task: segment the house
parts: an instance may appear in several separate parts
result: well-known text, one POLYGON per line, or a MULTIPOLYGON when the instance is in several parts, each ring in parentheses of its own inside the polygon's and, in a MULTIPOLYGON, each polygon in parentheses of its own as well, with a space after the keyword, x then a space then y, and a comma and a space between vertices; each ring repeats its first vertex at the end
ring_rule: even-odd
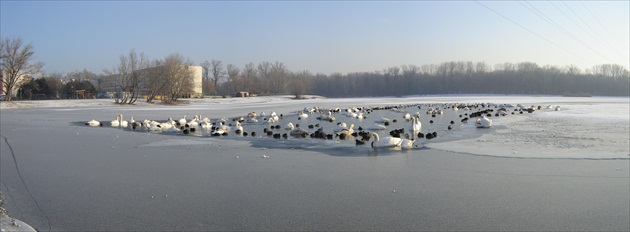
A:
POLYGON ((249 93, 244 91, 239 91, 241 92, 237 92, 235 95, 235 97, 249 97, 250 95, 249 93))

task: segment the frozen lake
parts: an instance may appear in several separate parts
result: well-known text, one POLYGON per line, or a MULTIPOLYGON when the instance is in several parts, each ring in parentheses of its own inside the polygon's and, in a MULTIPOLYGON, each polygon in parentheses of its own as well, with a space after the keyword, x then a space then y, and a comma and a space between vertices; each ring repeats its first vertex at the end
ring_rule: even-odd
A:
MULTIPOLYGON (((261 230, 626 230, 630 224, 629 173, 630 138, 629 99, 612 97, 572 98, 541 96, 456 95, 395 98, 316 99, 292 100, 285 97, 262 97, 242 99, 191 99, 190 104, 175 106, 148 105, 116 106, 109 100, 42 101, 0 105, 1 165, 2 196, 11 215, 30 224, 39 230, 261 230), (88 127, 79 124, 93 118, 108 123, 121 113, 126 118, 164 120, 196 115, 213 119, 244 116, 251 111, 282 114, 283 118, 273 125, 285 126, 289 122, 305 125, 320 124, 329 134, 339 121, 367 128, 379 117, 398 119, 387 128, 393 129, 409 125, 401 118, 404 113, 420 112, 424 132, 437 132, 438 137, 432 140, 416 139, 418 147, 408 150, 374 150, 368 145, 356 146, 354 140, 326 140, 306 138, 272 139, 261 133, 268 123, 244 125, 247 132, 256 131, 257 137, 231 135, 213 138, 202 132, 192 135, 140 132, 110 127, 88 127), (443 103, 483 103, 561 106, 561 111, 547 110, 492 118, 494 126, 490 129, 476 129, 472 119, 466 124, 459 121, 463 110, 444 109, 445 113, 434 118, 426 114, 426 107, 443 103), (335 108, 389 106, 410 105, 396 110, 375 111, 362 120, 356 120, 338 113, 333 123, 316 120, 314 114, 305 120, 297 120, 296 112, 306 107, 335 108), (446 128, 454 120, 452 131, 446 128)), ((287 133, 283 128, 274 133, 287 133)))

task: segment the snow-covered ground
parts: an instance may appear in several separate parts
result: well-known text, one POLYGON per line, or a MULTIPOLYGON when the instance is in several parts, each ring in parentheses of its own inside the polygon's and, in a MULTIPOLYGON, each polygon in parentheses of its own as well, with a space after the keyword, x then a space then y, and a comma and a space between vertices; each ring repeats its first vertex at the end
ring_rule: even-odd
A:
POLYGON ((321 96, 293 101, 290 96, 214 99, 190 99, 188 104, 166 105, 140 103, 130 106, 115 105, 111 100, 77 100, 0 102, 0 190, 9 214, 31 225, 40 231, 110 231, 309 230, 502 230, 626 230, 630 224, 630 164, 629 99, 622 97, 569 98, 552 96, 482 95, 448 95, 396 97, 328 99, 321 96), (486 103, 561 106, 560 111, 548 110, 493 118, 492 129, 477 129, 469 124, 456 123, 456 128, 449 132, 441 125, 424 123, 431 117, 422 116, 423 128, 440 131, 437 139, 420 141, 422 147, 409 150, 376 153, 368 146, 356 146, 336 140, 289 139, 189 136, 130 131, 111 127, 89 127, 81 124, 91 119, 108 122, 120 114, 135 116, 136 120, 178 118, 185 114, 214 118, 241 116, 253 111, 289 115, 306 107, 385 106, 420 103, 486 103), (339 152, 357 152, 355 156, 342 156, 339 152))

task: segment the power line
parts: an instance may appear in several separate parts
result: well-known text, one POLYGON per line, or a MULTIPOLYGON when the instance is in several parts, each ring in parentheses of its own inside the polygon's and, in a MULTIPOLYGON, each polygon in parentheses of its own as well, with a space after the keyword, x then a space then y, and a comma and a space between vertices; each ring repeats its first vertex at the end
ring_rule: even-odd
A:
POLYGON ((548 23, 555 27, 562 32, 581 44, 585 47, 596 53, 605 59, 606 59, 612 62, 612 60, 608 59, 609 58, 605 56, 575 36, 563 27, 561 26, 552 19, 539 10, 534 6, 527 2, 524 2, 528 5, 523 4, 520 0, 519 2, 520 4, 524 6, 529 10, 531 11, 544 20, 548 23))
POLYGON ((494 10, 483 4, 475 0, 476 3, 491 11, 509 21, 515 24, 521 28, 535 35, 540 38, 557 47, 575 56, 591 63, 595 63, 594 62, 590 60, 576 54, 569 50, 568 50, 561 46, 557 44, 527 28, 516 22, 494 10))
POLYGON ((585 30, 584 31, 588 34, 593 35, 593 34, 597 37, 596 40, 601 43, 606 45, 614 51, 615 50, 613 46, 612 46, 605 40, 591 27, 570 7, 564 2, 562 2, 571 12, 572 13, 583 23, 586 27, 592 31, 592 33, 590 33, 585 30))
POLYGON ((580 2, 582 5, 589 13, 599 24, 602 28, 603 28, 615 39, 617 43, 622 46, 625 51, 629 50, 628 48, 628 44, 622 42, 617 35, 617 34, 612 33, 606 26, 606 25, 601 22, 587 6, 581 1, 580 2))

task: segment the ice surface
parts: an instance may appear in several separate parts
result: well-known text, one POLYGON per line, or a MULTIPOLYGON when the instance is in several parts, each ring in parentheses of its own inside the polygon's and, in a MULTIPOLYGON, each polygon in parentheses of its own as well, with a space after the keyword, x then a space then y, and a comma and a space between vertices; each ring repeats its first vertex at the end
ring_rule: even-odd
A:
MULTIPOLYGON (((196 114, 215 119, 243 116, 252 111, 269 113, 274 110, 279 114, 283 113, 288 117, 295 117, 296 112, 306 107, 337 108, 400 105, 422 103, 426 104, 441 103, 489 103, 531 106, 542 106, 543 110, 530 114, 493 118, 495 127, 486 131, 477 129, 467 124, 461 124, 457 115, 465 112, 449 112, 434 124, 427 123, 432 118, 424 114, 424 110, 413 107, 402 109, 400 115, 389 112, 379 114, 401 120, 403 112, 423 112, 421 119, 424 132, 437 131, 440 136, 433 140, 417 140, 418 145, 428 148, 479 155, 530 158, 579 158, 602 159, 626 159, 630 157, 629 139, 630 123, 628 98, 620 97, 606 97, 572 98, 549 96, 491 95, 437 95, 435 96, 421 96, 373 98, 353 98, 329 99, 315 96, 302 100, 291 100, 291 96, 283 96, 213 99, 188 99, 189 104, 169 106, 139 102, 134 106, 122 106, 114 104, 110 99, 84 100, 26 101, 10 103, 2 102, 0 107, 3 111, 24 108, 32 108, 45 114, 46 111, 68 112, 78 111, 87 115, 75 124, 95 118, 104 122, 110 122, 118 112, 128 116, 135 115, 136 120, 150 119, 163 121, 169 118, 179 119, 183 114, 188 114, 190 118, 196 114), (448 131, 445 123, 451 120, 457 122, 455 131, 448 131), (558 112, 554 110, 556 106, 562 107, 558 112), (546 109, 549 104, 553 109, 546 109)), ((371 153, 372 151, 351 146, 352 141, 332 142, 315 141, 293 142, 286 141, 269 145, 269 141, 248 139, 253 146, 261 147, 265 146, 329 151, 328 154, 352 156, 371 153)), ((337 122, 355 123, 355 128, 362 126, 366 128, 372 124, 376 115, 372 115, 366 120, 353 120, 337 114, 337 119, 333 124, 327 125, 329 130, 337 122)), ((316 123, 327 124, 312 117, 299 121, 292 118, 273 124, 284 126, 287 122, 302 123, 302 128, 316 123)), ((178 139, 170 139, 162 143, 142 146, 176 146, 203 142, 178 139)), ((261 123, 257 125, 250 125, 251 131, 258 131, 258 137, 263 137, 262 129, 269 124, 261 123)), ((405 127, 404 121, 389 128, 405 127)), ((243 139, 228 136, 227 139, 243 139)), ((274 133, 285 133, 280 130, 274 133)))
MULTIPOLYGON (((290 100, 289 96, 217 99, 191 99, 188 105, 167 106, 139 103, 134 106, 118 106, 107 100, 29 101, 0 104, 0 175, 2 195, 11 215, 32 225, 40 231, 141 230, 145 231, 272 230, 554 230, 627 230, 630 218, 628 146, 629 138, 628 98, 620 97, 565 98, 550 96, 453 95, 371 98, 290 100), (422 115, 423 128, 440 133, 436 140, 421 140, 422 147, 409 150, 374 150, 367 146, 355 146, 351 141, 238 137, 232 134, 224 138, 141 132, 109 127, 87 127, 80 123, 94 119, 107 122, 124 113, 125 118, 166 120, 199 114, 213 119, 245 115, 252 111, 289 115, 306 107, 384 106, 402 104, 457 102, 562 106, 560 111, 546 110, 497 118, 493 116, 493 129, 477 129, 471 124, 459 124, 450 132, 444 124, 427 124, 432 118, 422 115)), ((445 113, 444 118, 459 116, 445 113)))

